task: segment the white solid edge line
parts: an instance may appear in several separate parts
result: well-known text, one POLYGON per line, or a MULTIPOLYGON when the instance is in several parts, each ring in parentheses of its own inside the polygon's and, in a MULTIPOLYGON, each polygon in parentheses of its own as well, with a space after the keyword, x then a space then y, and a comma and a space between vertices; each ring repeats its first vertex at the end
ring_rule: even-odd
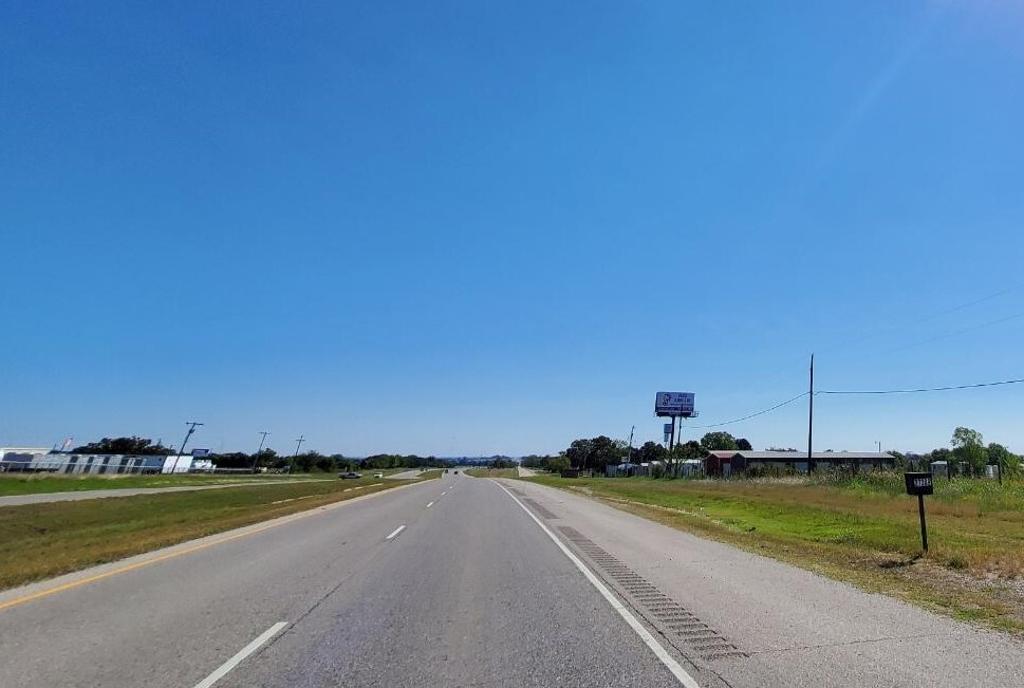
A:
POLYGON ((268 641, 282 629, 287 626, 287 622, 278 622, 247 645, 240 651, 195 686, 194 688, 209 688, 222 678, 246 658, 268 641))
POLYGON ((386 540, 391 540, 404 530, 407 527, 403 524, 397 528, 390 534, 386 538, 386 540))
POLYGON ((570 560, 637 634, 680 683, 687 688, 701 688, 698 684, 637 619, 587 567, 578 557, 574 554, 531 512, 503 485, 492 480, 497 485, 514 500, 570 560))

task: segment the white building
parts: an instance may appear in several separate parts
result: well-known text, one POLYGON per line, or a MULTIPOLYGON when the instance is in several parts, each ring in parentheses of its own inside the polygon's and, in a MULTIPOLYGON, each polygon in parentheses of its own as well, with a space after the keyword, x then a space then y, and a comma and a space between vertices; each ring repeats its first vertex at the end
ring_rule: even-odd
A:
POLYGON ((0 447, 0 471, 11 470, 23 470, 34 462, 42 459, 45 455, 49 453, 51 449, 44 447, 0 447))

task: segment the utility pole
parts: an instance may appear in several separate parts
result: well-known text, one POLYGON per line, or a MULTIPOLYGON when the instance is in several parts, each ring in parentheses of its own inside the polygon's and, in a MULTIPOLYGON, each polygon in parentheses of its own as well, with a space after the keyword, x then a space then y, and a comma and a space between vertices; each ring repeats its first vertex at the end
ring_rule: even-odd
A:
POLYGON ((260 431, 261 439, 257 452, 253 460, 252 467, 252 472, 255 473, 257 472, 258 464, 258 460, 265 442, 266 436, 271 433, 268 431, 260 431))
POLYGON ((631 463, 632 447, 635 428, 635 425, 632 425, 629 440, 627 459, 627 463, 631 463))
POLYGON ((203 424, 205 423, 190 421, 186 423, 189 427, 185 437, 176 457, 173 470, 175 471, 179 460, 182 455, 184 455, 184 451, 188 441, 191 436, 195 431, 196 427, 205 425, 203 424))
POLYGON ((814 389, 814 354, 812 353, 810 358, 809 381, 809 404, 808 427, 808 444, 807 453, 808 473, 814 472, 815 468, 813 457, 813 411, 814 389))
POLYGON ((299 435, 301 437, 296 440, 297 443, 295 452, 293 456, 289 472, 290 474, 294 468, 295 460, 297 457, 302 443, 304 443, 304 435, 299 435))

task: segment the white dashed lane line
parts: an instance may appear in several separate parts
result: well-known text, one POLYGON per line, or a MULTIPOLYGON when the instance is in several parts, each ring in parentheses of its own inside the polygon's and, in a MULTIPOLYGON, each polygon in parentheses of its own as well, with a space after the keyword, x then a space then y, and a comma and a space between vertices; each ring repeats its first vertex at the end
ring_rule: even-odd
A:
POLYGON ((245 659, 252 654, 279 632, 287 626, 287 622, 278 622, 252 641, 193 688, 209 688, 222 678, 245 659))

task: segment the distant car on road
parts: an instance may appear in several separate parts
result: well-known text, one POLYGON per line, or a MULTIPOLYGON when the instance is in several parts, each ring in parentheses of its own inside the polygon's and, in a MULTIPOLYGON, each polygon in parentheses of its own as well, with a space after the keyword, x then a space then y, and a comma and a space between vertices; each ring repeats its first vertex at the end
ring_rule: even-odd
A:
POLYGON ((363 476, 359 473, 351 471, 347 472, 339 473, 339 478, 344 479, 358 479, 363 476))
POLYGON ((384 477, 384 473, 382 472, 378 472, 374 474, 374 478, 382 478, 384 477))

